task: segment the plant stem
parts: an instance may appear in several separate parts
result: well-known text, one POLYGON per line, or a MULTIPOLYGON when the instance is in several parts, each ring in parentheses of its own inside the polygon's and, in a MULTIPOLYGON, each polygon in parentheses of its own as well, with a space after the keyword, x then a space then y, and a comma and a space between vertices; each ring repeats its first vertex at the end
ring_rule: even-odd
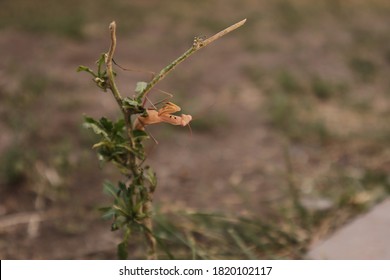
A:
MULTIPOLYGON (((133 130, 131 118, 131 112, 123 107, 122 100, 118 87, 116 86, 112 63, 114 54, 116 47, 116 24, 114 20, 109 26, 111 38, 111 44, 108 52, 105 57, 106 68, 110 89, 124 116, 128 139, 131 147, 135 149, 135 144, 133 138, 133 130)), ((149 247, 148 254, 148 259, 157 259, 156 248, 156 241, 152 232, 152 221, 151 217, 152 207, 152 190, 146 189, 146 198, 143 203, 142 210, 146 217, 141 221, 146 229, 144 235, 149 247)), ((137 160, 133 153, 129 153, 128 158, 128 164, 129 172, 128 177, 138 181, 139 184, 143 186, 143 180, 137 160)))
POLYGON ((122 98, 117 87, 115 82, 113 69, 112 66, 112 62, 114 54, 116 47, 116 24, 114 20, 109 26, 110 33, 111 37, 111 44, 108 52, 106 55, 105 60, 108 78, 111 90, 122 112, 125 114, 125 111, 122 105, 122 98))
POLYGON ((216 40, 242 26, 246 21, 246 19, 244 19, 234 24, 219 32, 207 39, 203 40, 202 45, 202 47, 204 47, 216 40))
MULTIPOLYGON (((136 150, 136 146, 134 140, 133 129, 131 117, 134 112, 131 111, 123 106, 123 100, 115 81, 115 77, 112 66, 116 45, 116 24, 114 20, 109 26, 111 38, 111 44, 108 52, 105 56, 105 60, 107 76, 109 87, 124 116, 128 139, 130 145, 132 149, 136 150)), ((143 91, 136 96, 138 103, 147 95, 150 90, 178 65, 197 51, 225 35, 241 26, 245 23, 246 19, 243 20, 227 28, 204 40, 196 37, 193 44, 188 50, 159 72, 146 86, 143 91)), ((142 206, 139 214, 143 214, 144 218, 141 221, 144 227, 144 235, 148 245, 148 259, 157 259, 156 246, 156 240, 153 234, 151 214, 152 210, 152 204, 153 188, 148 189, 143 189, 144 193, 141 195, 142 199, 142 206)), ((129 153, 127 158, 128 178, 132 178, 133 182, 131 185, 144 186, 144 175, 137 158, 133 153, 129 153)))
POLYGON ((194 42, 191 48, 184 53, 170 64, 164 68, 156 75, 154 77, 147 85, 143 91, 136 97, 141 100, 158 82, 165 78, 166 75, 171 71, 180 63, 189 57, 194 53, 209 44, 241 26, 246 22, 246 18, 237 23, 230 26, 207 39, 203 40, 199 39, 200 38, 195 38, 194 42))
POLYGON ((152 211, 152 193, 148 191, 147 201, 143 204, 143 213, 146 214, 146 218, 143 220, 143 224, 147 230, 145 232, 145 237, 148 244, 149 249, 148 254, 148 259, 152 260, 157 259, 156 246, 156 240, 152 232, 153 227, 152 222, 151 215, 150 215, 152 211))
MULTIPOLYGON (((113 58, 116 47, 116 23, 114 20, 109 26, 110 33, 111 37, 111 44, 108 52, 105 59, 106 67, 110 88, 124 116, 127 132, 128 138, 130 142, 131 147, 134 148, 134 143, 132 135, 132 125, 131 116, 128 110, 124 109, 122 105, 122 98, 118 88, 116 85, 112 65, 113 58)), ((130 156, 129 163, 130 167, 133 167, 135 164, 135 158, 132 156, 130 156)), ((135 168, 131 168, 134 174, 135 168)))

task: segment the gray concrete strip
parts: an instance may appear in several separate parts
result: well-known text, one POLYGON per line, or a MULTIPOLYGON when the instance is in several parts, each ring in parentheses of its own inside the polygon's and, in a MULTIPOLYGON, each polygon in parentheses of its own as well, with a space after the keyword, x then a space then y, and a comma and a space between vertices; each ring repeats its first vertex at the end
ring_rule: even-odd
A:
POLYGON ((314 245, 307 255, 307 259, 320 259, 341 260, 345 259, 356 260, 368 259, 375 260, 390 260, 390 199, 387 199, 373 208, 367 213, 357 218, 353 221, 337 231, 327 239, 314 245))

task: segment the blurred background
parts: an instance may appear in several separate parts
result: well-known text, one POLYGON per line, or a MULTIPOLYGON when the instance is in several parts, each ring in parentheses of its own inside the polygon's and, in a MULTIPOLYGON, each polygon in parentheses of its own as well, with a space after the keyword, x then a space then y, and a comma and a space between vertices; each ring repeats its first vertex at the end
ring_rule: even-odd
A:
MULTIPOLYGON (((181 106, 183 113, 193 115, 192 136, 187 128, 159 124, 148 129, 160 144, 148 141, 148 162, 158 174, 158 184, 154 199, 156 232, 166 246, 160 249, 160 258, 247 259, 302 259, 313 242, 328 235, 351 219, 387 197, 390 191, 390 1, 341 0, 209 1, 119 1, 83 0, 53 1, 1 0, 0 25, 0 259, 115 259, 120 234, 110 232, 110 221, 101 220, 98 208, 109 204, 111 199, 102 193, 102 183, 106 179, 116 182, 121 176, 109 165, 101 167, 91 146, 95 143, 94 134, 82 127, 84 113, 97 118, 103 115, 115 119, 119 117, 115 101, 110 94, 99 91, 88 74, 75 72, 79 64, 94 68, 100 54, 107 51, 110 44, 108 26, 113 19, 117 22, 118 48, 114 60, 123 67, 147 70, 139 73, 117 69, 119 86, 123 96, 132 96, 137 81, 148 81, 152 76, 145 71, 157 72, 189 48, 195 36, 209 36, 247 17, 245 25, 198 52, 173 71, 157 88, 174 95, 171 101, 181 106)), ((135 236, 130 249, 130 258, 145 258, 142 240, 135 236)), ((154 101, 166 98, 158 90, 149 95, 154 101)))

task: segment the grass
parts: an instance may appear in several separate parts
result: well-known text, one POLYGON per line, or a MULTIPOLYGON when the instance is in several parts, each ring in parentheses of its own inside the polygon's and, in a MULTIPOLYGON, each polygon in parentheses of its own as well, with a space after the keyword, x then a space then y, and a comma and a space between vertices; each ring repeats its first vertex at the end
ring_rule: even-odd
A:
POLYGON ((0 27, 14 26, 15 27, 30 32, 37 33, 54 33, 77 39, 82 37, 82 28, 85 18, 82 10, 84 7, 77 1, 70 1, 66 3, 62 2, 55 2, 46 0, 35 3, 23 0, 17 0, 15 1, 6 1, 2 4, 2 8, 0 12, 0 27))
POLYGON ((372 82, 376 76, 378 72, 378 68, 376 64, 371 60, 367 58, 363 57, 355 56, 350 59, 349 64, 350 68, 355 76, 357 80, 359 80, 363 82, 364 83, 372 82))
POLYGON ((2 156, 0 164, 0 183, 9 186, 9 189, 13 188, 13 187, 21 184, 27 180, 29 172, 28 171, 28 166, 30 165, 30 161, 26 155, 26 153, 21 150, 19 145, 14 145, 7 150, 2 156))
POLYGON ((315 96, 322 100, 327 100, 331 98, 334 93, 334 89, 330 83, 328 83, 324 80, 316 76, 317 77, 313 77, 311 81, 311 87, 313 92, 315 96))
POLYGON ((168 215, 156 216, 157 233, 164 242, 168 243, 172 251, 166 252, 167 256, 180 259, 252 259, 299 258, 299 252, 304 244, 300 243, 297 237, 287 230, 281 229, 277 223, 270 222, 252 217, 242 217, 226 216, 225 214, 196 212, 194 213, 177 213, 173 215, 168 215))
MULTIPOLYGON (((275 210, 272 219, 258 217, 253 213, 245 216, 232 214, 209 212, 182 212, 158 213, 155 217, 156 233, 162 245, 160 258, 183 259, 304 259, 312 238, 331 233, 358 213, 364 213, 389 193, 389 182, 386 174, 376 171, 362 170, 362 176, 351 175, 348 170, 335 166, 331 177, 324 177, 314 183, 322 186, 314 193, 304 193, 299 186, 298 181, 293 179, 295 175, 292 164, 290 170, 285 174, 286 179, 283 199, 272 206, 275 210), (326 199, 330 202, 328 207, 324 209, 320 206, 308 206, 302 202, 304 197, 310 197, 319 204, 320 198, 326 199), (335 189, 334 185, 343 186, 343 188, 335 189)), ((287 155, 286 164, 292 160, 287 155)))
POLYGON ((302 92, 302 87, 299 81, 298 80, 291 72, 285 70, 281 72, 280 72, 277 77, 277 82, 280 86, 282 91, 288 94, 296 94, 302 92))
POLYGON ((307 143, 315 143, 324 144, 332 139, 332 134, 328 129, 324 122, 312 111, 305 108, 305 102, 301 102, 304 97, 299 97, 300 101, 296 102, 295 98, 285 93, 279 92, 270 93, 271 96, 265 106, 271 125, 292 141, 307 143))
POLYGON ((300 11, 300 9, 294 1, 288 0, 279 0, 275 1, 274 8, 277 22, 281 30, 285 32, 296 32, 301 28, 304 23, 304 19, 303 15, 300 11))

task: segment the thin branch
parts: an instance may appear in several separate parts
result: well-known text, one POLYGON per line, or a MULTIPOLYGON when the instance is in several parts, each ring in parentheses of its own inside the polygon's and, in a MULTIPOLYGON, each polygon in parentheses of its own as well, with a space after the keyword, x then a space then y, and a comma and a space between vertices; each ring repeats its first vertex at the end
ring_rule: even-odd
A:
POLYGON ((203 40, 199 39, 200 38, 195 38, 194 42, 191 48, 170 64, 164 68, 149 82, 145 88, 137 97, 138 99, 142 99, 158 82, 165 78, 166 75, 171 71, 180 63, 197 51, 223 36, 236 29, 243 25, 246 22, 246 18, 237 23, 232 25, 225 29, 219 32, 207 39, 203 40))
POLYGON ((223 30, 219 32, 207 39, 203 40, 201 48, 202 47, 204 47, 216 40, 227 34, 232 31, 242 26, 246 21, 246 19, 244 19, 237 23, 230 26, 223 30))
MULTIPOLYGON (((111 35, 111 44, 105 60, 110 88, 120 108, 123 113, 127 130, 128 139, 132 148, 134 148, 134 145, 132 129, 131 112, 123 107, 122 98, 117 87, 115 83, 115 79, 112 67, 113 59, 114 54, 116 46, 116 24, 114 20, 110 25, 109 28, 111 35)), ((146 201, 144 201, 142 209, 147 216, 143 219, 142 223, 146 228, 145 237, 148 243, 149 250, 148 255, 148 259, 157 259, 156 248, 156 240, 151 232, 152 232, 152 220, 150 216, 152 209, 152 193, 148 191, 146 201)), ((135 156, 129 152, 128 162, 129 170, 131 170, 133 178, 135 178, 135 180, 139 180, 140 174, 139 167, 137 164, 135 156)))
POLYGON ((108 52, 106 55, 105 60, 107 72, 110 88, 120 108, 124 115, 126 115, 126 113, 122 105, 122 98, 118 89, 115 82, 113 69, 112 67, 112 63, 114 54, 116 47, 116 24, 114 20, 109 26, 110 33, 111 37, 111 44, 108 52))
MULTIPOLYGON (((117 86, 116 86, 112 63, 113 63, 113 59, 116 47, 116 23, 114 20, 109 26, 110 33, 111 37, 111 44, 108 52, 106 55, 105 59, 107 74, 111 90, 124 116, 125 121, 127 130, 127 133, 131 147, 134 147, 134 144, 132 134, 132 125, 131 116, 128 110, 123 108, 122 99, 121 95, 117 86)), ((130 161, 135 161, 132 157, 130 161)), ((134 163, 130 163, 131 166, 134 163)))

